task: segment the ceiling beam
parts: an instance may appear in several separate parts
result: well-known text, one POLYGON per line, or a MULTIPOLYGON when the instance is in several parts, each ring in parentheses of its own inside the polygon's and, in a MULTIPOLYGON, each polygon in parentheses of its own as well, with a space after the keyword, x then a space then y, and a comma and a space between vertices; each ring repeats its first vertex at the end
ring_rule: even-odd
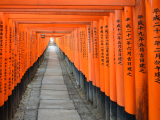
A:
POLYGON ((91 6, 86 6, 88 5, 82 6, 68 6, 70 5, 64 6, 56 6, 48 5, 50 6, 40 5, 39 6, 33 5, 0 5, 0 9, 12 9, 10 10, 14 9, 18 9, 16 8, 21 9, 61 9, 76 10, 122 10, 125 8, 122 6, 103 6, 105 5, 97 6, 99 5, 91 6))
POLYGON ((36 6, 41 5, 47 5, 45 6, 49 5, 48 6, 52 5, 57 6, 75 6, 73 5, 80 6, 84 6, 86 5, 91 6, 95 5, 94 6, 96 5, 99 6, 103 5, 101 6, 134 6, 135 4, 135 0, 1 0, 0 3, 0 5, 38 5, 36 6))
POLYGON ((14 10, 12 11, 7 12, 3 11, 0 10, 0 12, 3 12, 7 14, 30 14, 45 15, 76 15, 91 16, 109 16, 110 12, 115 12, 113 10, 109 12, 30 12, 32 11, 26 12, 14 12, 14 10))

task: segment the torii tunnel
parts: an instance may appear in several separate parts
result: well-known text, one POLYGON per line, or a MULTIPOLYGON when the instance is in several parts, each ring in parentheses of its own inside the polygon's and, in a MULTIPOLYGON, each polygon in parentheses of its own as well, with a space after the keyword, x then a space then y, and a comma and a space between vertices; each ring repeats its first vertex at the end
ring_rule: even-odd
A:
POLYGON ((102 115, 104 120, 160 120, 160 0, 0 0, 0 120, 11 120, 15 114, 14 110, 18 107, 27 86, 32 80, 36 72, 43 60, 51 38, 54 39, 54 43, 64 61, 68 64, 68 68, 74 75, 77 85, 81 90, 85 91, 86 98, 92 105, 97 112, 102 115))

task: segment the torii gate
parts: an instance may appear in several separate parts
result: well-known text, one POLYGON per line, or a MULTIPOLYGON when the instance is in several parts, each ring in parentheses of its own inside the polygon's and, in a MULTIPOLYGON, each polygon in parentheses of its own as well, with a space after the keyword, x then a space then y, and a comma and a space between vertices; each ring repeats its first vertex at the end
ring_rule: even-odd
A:
MULTIPOLYGON (((95 82, 94 86, 98 88, 109 98, 109 102, 105 102, 111 107, 106 109, 109 120, 111 109, 111 115, 115 113, 118 115, 110 118, 111 119, 115 119, 120 115, 125 113, 118 113, 124 110, 127 114, 123 116, 134 119, 134 117, 139 120, 148 119, 158 120, 160 117, 160 105, 159 101, 160 101, 159 59, 159 38, 160 34, 159 32, 160 0, 97 0, 79 0, 81 1, 75 0, 55 0, 50 1, 38 0, 30 0, 32 1, 25 0, 21 1, 17 0, 6 0, 4 1, 0 1, 0 12, 3 12, 9 18, 5 19, 1 13, 0 16, 0 21, 6 21, 5 25, 12 26, 13 31, 20 26, 22 28, 18 32, 24 31, 26 29, 34 34, 39 35, 45 33, 51 36, 57 37, 56 41, 64 51, 68 56, 83 73, 87 76, 88 82, 95 82), (74 35, 74 33, 78 33, 79 42, 79 46, 84 46, 80 44, 83 41, 87 47, 88 41, 94 44, 88 45, 92 49, 88 56, 83 58, 82 52, 78 57, 78 51, 72 50, 73 56, 67 51, 72 49, 64 47, 59 44, 63 43, 67 40, 66 44, 70 45, 76 49, 76 45, 74 47, 73 43, 76 44, 76 38, 74 40, 72 44, 70 39, 66 37, 68 35, 69 37, 74 35), (95 59, 93 53, 97 48, 95 39, 105 42, 106 46, 101 44, 99 47, 106 48, 106 52, 97 51, 97 54, 100 53, 99 58, 95 59), (99 64, 105 64, 99 60, 103 60, 101 54, 105 54, 109 63, 105 63, 110 67, 104 67, 99 64), (86 32, 88 38, 80 40, 80 32, 86 32), (120 59, 119 54, 122 54, 123 58, 123 65, 116 63, 120 59), (88 36, 92 36, 89 32, 94 31, 100 35, 93 35, 91 41, 88 36), (102 28, 108 32, 103 33, 104 39, 100 38, 102 28), (119 43, 122 43, 123 49, 119 49, 119 43), (110 100, 114 103, 115 106, 110 106, 110 100), (7 24, 7 20, 11 21, 9 25, 7 24), (88 66, 87 70, 84 69, 85 65, 88 66), (80 58, 80 62, 79 60, 75 58, 80 58), (83 65, 82 60, 85 61, 83 65), (124 87, 124 94, 122 91, 124 87), (95 61, 93 62, 87 62, 89 61, 95 61), (98 75, 98 69, 100 72, 98 75), (113 28, 118 28, 113 30, 113 28)), ((99 111, 104 112, 103 107, 99 99, 97 105, 99 111)), ((0 100, 0 106, 3 106, 4 100, 0 100)), ((5 94, 6 102, 8 96, 5 94)), ((92 104, 96 105, 94 99, 92 104)), ((0 93, 2 99, 4 95, 0 93)), ((85 48, 85 50, 90 50, 89 48, 85 48)), ((0 83, 4 80, 0 79, 0 83)))

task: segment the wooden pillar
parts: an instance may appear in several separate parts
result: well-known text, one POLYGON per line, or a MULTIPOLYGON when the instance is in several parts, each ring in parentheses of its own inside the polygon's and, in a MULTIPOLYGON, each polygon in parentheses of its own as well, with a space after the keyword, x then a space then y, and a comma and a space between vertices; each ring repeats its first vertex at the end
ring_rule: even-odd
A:
POLYGON ((8 120, 11 120, 12 118, 12 105, 13 107, 12 100, 12 92, 13 88, 12 90, 13 86, 13 80, 12 82, 13 78, 12 80, 13 76, 13 72, 12 74, 13 70, 12 72, 13 68, 12 63, 13 60, 12 55, 12 22, 13 21, 9 20, 8 31, 9 48, 8 47, 9 51, 9 63, 8 67, 9 65, 9 72, 8 70, 9 74, 8 78, 9 76, 8 81, 8 111, 9 109, 8 116, 8 120))
POLYGON ((90 82, 89 77, 89 61, 88 63, 89 59, 89 51, 88 46, 89 48, 89 42, 88 42, 90 38, 88 37, 91 37, 87 35, 90 35, 87 33, 91 31, 88 31, 88 26, 90 29, 90 25, 86 25, 85 32, 86 38, 86 42, 85 40, 86 44, 86 48, 85 46, 86 50, 86 97, 88 102, 89 100, 89 80, 90 82))
POLYGON ((103 22, 105 22, 101 19, 100 18, 99 25, 99 52, 98 50, 99 54, 100 58, 99 56, 100 60, 99 59, 100 63, 99 61, 100 70, 100 88, 101 92, 105 92, 105 87, 104 72, 104 46, 103 31, 103 22))
POLYGON ((100 73, 100 112, 103 118, 104 118, 105 114, 105 77, 104 73, 105 75, 104 68, 105 64, 104 51, 104 46, 103 31, 103 25, 104 21, 105 20, 101 19, 99 21, 99 57, 100 61, 99 59, 100 73))
POLYGON ((116 78, 117 94, 117 120, 123 120, 124 118, 124 112, 125 114, 124 105, 124 68, 123 63, 124 65, 123 60, 123 42, 124 40, 122 34, 122 11, 120 10, 115 10, 115 30, 114 28, 115 32, 115 53, 116 69, 116 78))
POLYGON ((103 33, 104 35, 103 34, 104 38, 103 36, 104 40, 104 47, 105 65, 104 69, 105 73, 105 120, 110 120, 110 88, 109 73, 109 21, 110 17, 109 16, 105 16, 104 19, 103 33))
POLYGON ((92 83, 93 85, 92 78, 92 42, 91 27, 93 26, 89 25, 87 27, 88 44, 88 68, 89 72, 88 70, 89 74, 88 72, 89 76, 88 75, 89 79, 89 101, 93 102, 93 91, 92 93, 93 88, 92 83))
POLYGON ((98 29, 98 22, 97 21, 93 21, 93 32, 94 46, 94 53, 95 57, 94 55, 95 63, 95 72, 96 82, 96 86, 97 92, 96 90, 97 102, 97 108, 99 112, 100 110, 100 69, 99 62, 100 58, 98 57, 100 57, 99 52, 99 43, 98 34, 99 36, 98 29))
POLYGON ((146 0, 146 9, 147 31, 147 49, 148 55, 147 59, 148 65, 148 92, 149 100, 148 98, 149 104, 149 120, 159 120, 160 116, 160 79, 160 42, 160 1, 158 0, 146 0))
POLYGON ((91 56, 92 67, 91 65, 92 69, 91 67, 92 71, 91 69, 92 76, 90 77, 92 77, 93 91, 93 107, 96 108, 97 104, 96 91, 96 82, 95 69, 95 47, 94 43, 95 45, 94 39, 94 35, 93 37, 94 32, 93 23, 91 25, 91 34, 92 38, 91 47, 91 54, 92 58, 91 56))
POLYGON ((3 74, 4 66, 4 53, 5 55, 4 50, 4 36, 5 38, 4 33, 4 28, 5 30, 4 24, 4 20, 3 13, 0 13, 0 42, 1 40, 0 45, 0 62, 1 60, 0 65, 0 119, 4 120, 2 119, 4 119, 4 72, 3 74))
POLYGON ((148 87, 147 64, 147 50, 146 27, 146 19, 145 4, 145 0, 136 0, 135 10, 134 21, 134 44, 135 68, 135 78, 136 102, 136 119, 139 120, 147 120, 148 118, 148 87))
POLYGON ((4 72, 3 70, 4 78, 4 100, 5 104, 4 102, 5 107, 4 105, 5 115, 5 119, 8 120, 8 84, 9 72, 9 68, 8 70, 9 66, 9 49, 7 48, 9 48, 8 33, 8 24, 9 26, 8 21, 8 17, 5 13, 4 18, 5 16, 5 25, 4 23, 5 30, 4 34, 5 34, 4 40, 4 44, 5 48, 4 49, 5 54, 4 58, 5 56, 4 60, 5 58, 4 65, 4 72))
POLYGON ((117 90, 116 85, 116 71, 115 66, 116 68, 115 53, 115 45, 114 30, 115 32, 114 27, 114 13, 110 13, 110 17, 109 24, 110 24, 109 29, 109 67, 110 65, 109 69, 109 73, 110 87, 110 120, 116 120, 117 118, 117 92, 116 88, 117 90))
POLYGON ((123 47, 124 65, 124 85, 125 103, 125 109, 126 113, 125 118, 127 120, 134 120, 135 118, 135 77, 134 54, 134 47, 133 30, 133 16, 132 7, 125 7, 124 10, 124 19, 123 17, 124 25, 123 23, 124 29, 123 33, 124 38, 123 47))

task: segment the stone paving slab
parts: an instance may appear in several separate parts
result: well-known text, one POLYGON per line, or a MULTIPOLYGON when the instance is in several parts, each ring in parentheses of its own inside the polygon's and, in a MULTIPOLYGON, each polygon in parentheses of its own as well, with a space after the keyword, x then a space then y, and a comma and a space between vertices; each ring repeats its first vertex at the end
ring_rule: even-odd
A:
POLYGON ((39 108, 42 109, 63 109, 74 110, 75 108, 72 100, 42 100, 41 99, 39 108))
POLYGON ((64 80, 60 80, 59 78, 59 80, 57 79, 49 80, 51 79, 46 79, 42 81, 42 84, 57 85, 64 85, 64 80))
POLYGON ((49 61, 48 64, 49 66, 49 64, 60 65, 58 61, 49 61))
POLYGON ((57 55, 50 55, 49 58, 50 59, 58 60, 57 55))
POLYGON ((49 64, 60 65, 58 61, 49 61, 48 64, 49 66, 49 64))
POLYGON ((55 77, 49 76, 45 76, 43 77, 43 81, 46 80, 63 80, 63 76, 53 76, 55 77))
POLYGON ((56 64, 48 64, 47 68, 51 67, 54 68, 61 68, 60 65, 56 64))
POLYGON ((46 74, 58 73, 62 73, 62 70, 58 69, 59 70, 55 69, 50 69, 46 70, 46 71, 45 75, 46 74))
POLYGON ((50 59, 49 58, 48 63, 55 63, 59 64, 59 61, 54 59, 50 59))
POLYGON ((57 59, 54 58, 56 57, 50 57, 48 60, 48 62, 59 62, 59 60, 57 59))
POLYGON ((49 68, 48 66, 46 72, 49 70, 58 70, 62 71, 61 67, 60 66, 54 67, 49 66, 49 68))
POLYGON ((52 69, 50 68, 46 70, 46 73, 53 73, 56 72, 54 73, 58 72, 62 72, 62 70, 60 69, 52 69))
POLYGON ((50 54, 49 57, 49 59, 54 58, 54 59, 58 59, 57 56, 58 55, 50 54))
POLYGON ((47 67, 46 73, 50 71, 54 72, 53 71, 55 72, 58 71, 62 72, 62 70, 60 66, 58 66, 54 68, 49 67, 48 69, 47 67))
POLYGON ((66 85, 47 85, 43 84, 41 88, 43 90, 56 90, 61 91, 59 90, 63 91, 65 91, 63 90, 67 91, 67 89, 66 85))
POLYGON ((62 67, 58 66, 54 68, 50 66, 46 68, 48 69, 45 71, 50 70, 61 70, 61 68, 62 67))
POLYGON ((54 71, 58 70, 61 70, 62 71, 60 66, 58 66, 54 68, 53 69, 50 65, 49 68, 48 66, 46 71, 51 70, 56 70, 54 71))
POLYGON ((57 64, 55 63, 59 64, 59 61, 57 60, 48 60, 48 64, 57 64))
POLYGON ((52 64, 48 64, 47 68, 51 67, 52 68, 61 68, 60 65, 52 64))
POLYGON ((53 72, 54 73, 45 73, 44 76, 62 76, 62 73, 61 72, 57 73, 53 72))
POLYGON ((46 73, 51 72, 62 72, 62 71, 59 67, 59 69, 52 68, 48 68, 46 71, 46 73))
POLYGON ((39 109, 38 112, 38 120, 81 120, 81 119, 77 111, 75 110, 68 110, 56 109, 58 110, 52 109, 39 109))
POLYGON ((60 67, 60 65, 57 61, 57 63, 55 62, 52 62, 48 63, 47 67, 48 67, 52 66, 53 68, 56 67, 60 67))
POLYGON ((55 60, 50 60, 49 59, 48 64, 53 65, 51 64, 55 65, 59 65, 58 66, 60 65, 59 61, 55 60))
POLYGON ((57 55, 53 54, 50 54, 49 57, 49 59, 55 57, 53 58, 57 59, 57 55))
POLYGON ((46 90, 41 90, 41 93, 40 98, 43 99, 60 99, 69 100, 69 96, 67 91, 60 91, 46 90))
POLYGON ((47 68, 50 67, 54 68, 59 67, 61 66, 58 64, 48 64, 47 68))
POLYGON ((58 58, 53 57, 51 56, 48 60, 48 62, 53 61, 58 61, 59 62, 58 58))

